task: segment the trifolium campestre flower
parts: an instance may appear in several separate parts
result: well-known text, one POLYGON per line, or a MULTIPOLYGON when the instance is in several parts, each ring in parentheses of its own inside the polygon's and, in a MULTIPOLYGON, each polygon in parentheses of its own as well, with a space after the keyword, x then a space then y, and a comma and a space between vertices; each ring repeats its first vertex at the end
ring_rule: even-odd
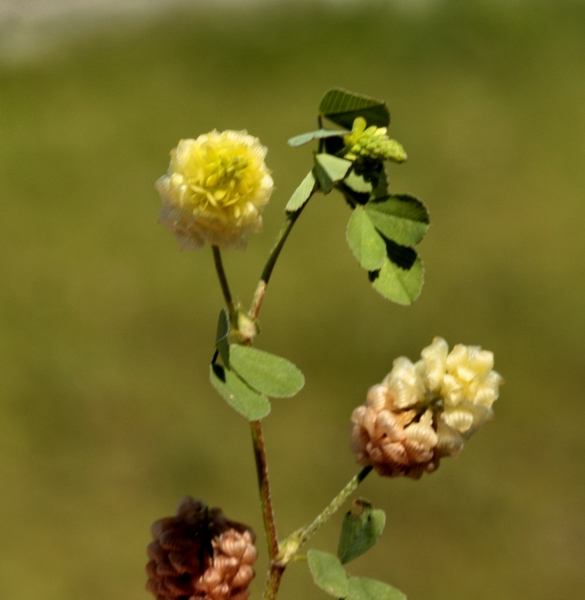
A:
POLYGON ((458 455, 467 439, 493 416, 492 405, 497 398, 503 379, 493 368, 493 354, 476 346, 457 345, 449 352, 447 341, 438 337, 421 353, 422 359, 413 364, 406 356, 396 359, 392 370, 381 383, 370 388, 365 404, 355 409, 352 414, 352 446, 359 464, 373 466, 379 474, 392 477, 403 476, 418 478, 424 473, 436 470, 442 457, 458 455))
POLYGON ((273 180, 264 161, 267 151, 258 139, 242 131, 227 130, 221 133, 214 130, 195 139, 183 139, 171 153, 171 160, 168 173, 156 182, 156 188, 161 195, 162 205, 159 222, 173 231, 182 249, 199 249, 206 243, 226 249, 246 247, 247 233, 260 231, 262 227, 262 211, 268 202, 273 190, 273 180))

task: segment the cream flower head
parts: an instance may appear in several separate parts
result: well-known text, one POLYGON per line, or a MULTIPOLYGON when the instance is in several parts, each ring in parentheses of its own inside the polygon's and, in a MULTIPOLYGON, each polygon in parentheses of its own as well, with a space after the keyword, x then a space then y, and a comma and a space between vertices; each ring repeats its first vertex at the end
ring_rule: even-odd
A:
POLYGON ((155 183, 163 204, 158 221, 173 231, 182 249, 200 249, 206 242, 225 249, 236 248, 245 249, 247 233, 260 231, 262 227, 261 213, 271 196, 273 189, 273 180, 264 161, 267 151, 256 137, 248 135, 246 131, 231 131, 218 132, 214 130, 195 139, 183 139, 171 153, 171 160, 168 173, 155 183))
POLYGON ((493 416, 492 405, 497 398, 503 379, 493 368, 493 354, 476 346, 456 345, 450 353, 446 341, 438 337, 421 354, 421 360, 413 364, 406 356, 396 359, 392 370, 383 381, 370 389, 365 404, 352 412, 352 447, 360 464, 373 466, 381 475, 419 477, 425 472, 432 472, 437 468, 441 457, 458 455, 467 439, 493 416))

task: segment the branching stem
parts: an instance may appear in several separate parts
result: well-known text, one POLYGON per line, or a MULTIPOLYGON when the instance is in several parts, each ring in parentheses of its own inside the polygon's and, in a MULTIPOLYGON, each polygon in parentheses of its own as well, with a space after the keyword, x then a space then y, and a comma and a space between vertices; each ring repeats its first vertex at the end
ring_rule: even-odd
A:
POLYGON ((302 211, 304 205, 300 209, 294 212, 287 213, 285 220, 278 234, 262 272, 258 285, 255 292, 249 315, 252 319, 256 319, 259 313, 268 283, 277 260, 291 230, 302 211))
POLYGON ((276 558, 272 558, 268 575, 268 579, 264 593, 264 600, 275 600, 279 589, 280 581, 288 563, 292 560, 296 560, 298 551, 301 547, 322 525, 326 523, 356 489, 359 485, 372 470, 372 466, 367 466, 357 473, 310 525, 293 533, 280 544, 280 551, 276 558))
POLYGON ((356 489, 358 486, 372 470, 372 466, 366 466, 350 480, 350 481, 321 513, 316 518, 310 525, 301 530, 299 537, 299 548, 324 524, 326 523, 356 489))

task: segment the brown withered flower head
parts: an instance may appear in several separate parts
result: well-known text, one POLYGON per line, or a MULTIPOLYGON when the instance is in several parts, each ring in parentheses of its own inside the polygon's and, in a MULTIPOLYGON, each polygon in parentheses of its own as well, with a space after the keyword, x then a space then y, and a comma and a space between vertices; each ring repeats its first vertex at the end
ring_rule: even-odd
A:
POLYGON ((227 519, 219 508, 210 508, 200 501, 187 496, 179 502, 176 516, 164 518, 155 522, 151 529, 153 540, 149 545, 147 551, 150 559, 146 568, 148 578, 147 589, 159 600, 246 600, 249 594, 249 585, 254 576, 253 565, 257 557, 257 551, 254 545, 255 535, 252 529, 242 524, 227 519))

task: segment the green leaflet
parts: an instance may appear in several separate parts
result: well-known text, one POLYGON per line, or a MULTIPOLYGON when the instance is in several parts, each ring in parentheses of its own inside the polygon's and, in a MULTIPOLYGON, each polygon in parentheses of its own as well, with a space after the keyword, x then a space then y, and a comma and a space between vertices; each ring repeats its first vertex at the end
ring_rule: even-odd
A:
POLYGON ((315 155, 315 162, 314 173, 324 194, 328 194, 333 188, 334 183, 343 179, 352 165, 351 161, 336 157, 326 153, 315 155))
POLYGON ((363 117, 369 125, 375 125, 379 127, 388 127, 390 120, 390 115, 388 110, 384 101, 343 89, 339 88, 335 88, 327 92, 321 101, 319 108, 320 113, 331 121, 343 127, 351 129, 355 118, 359 116, 363 117))
POLYGON ((236 344, 231 344, 230 349, 230 364, 242 380, 259 393, 272 397, 291 397, 298 393, 304 385, 304 377, 301 371, 291 362, 286 359, 255 348, 236 344))
POLYGON ((210 381, 219 394, 225 399, 228 404, 249 421, 254 421, 259 420, 265 417, 270 413, 271 407, 268 398, 260 393, 252 389, 235 373, 219 365, 211 363, 210 368, 210 381))
POLYGON ((337 554, 342 563, 346 563, 358 557, 372 547, 378 540, 385 526, 385 514, 383 510, 379 509, 374 509, 370 503, 364 500, 359 499, 353 501, 351 510, 346 513, 343 521, 337 554))
POLYGON ((315 131, 302 134, 289 139, 287 143, 292 147, 297 147, 305 144, 315 139, 320 139, 332 137, 340 137, 351 133, 347 130, 336 130, 320 129, 315 131))
POLYGON ((416 252, 412 247, 402 246, 392 241, 386 239, 386 250, 388 258, 393 264, 404 270, 410 270, 416 261, 418 256, 416 252))
POLYGON ((423 284, 424 270, 422 262, 411 245, 418 243, 422 238, 428 227, 428 214, 422 202, 404 194, 372 199, 364 205, 357 205, 353 211, 349 221, 346 235, 348 243, 354 255, 362 267, 368 270, 374 288, 386 298, 403 305, 411 304, 419 295, 423 284))
POLYGON ((412 304, 416 299, 420 293, 422 287, 424 276, 424 267, 421 259, 417 256, 410 269, 405 269, 400 267, 393 262, 387 259, 378 272, 371 272, 372 286, 383 296, 399 304, 406 305, 412 304))
POLYGON ((372 184, 364 179, 363 176, 355 174, 353 169, 348 176, 344 180, 345 185, 354 191, 358 193, 365 193, 370 194, 372 191, 372 184))
POLYGON ((312 194, 315 188, 316 180, 312 171, 310 171, 297 188, 289 200, 285 208, 286 212, 294 212, 300 209, 305 204, 312 194))
POLYGON ((348 582, 349 591, 346 600, 407 600, 406 595, 399 590, 390 585, 380 581, 364 577, 351 577, 348 582))
POLYGON ((316 585, 328 594, 338 598, 346 598, 349 592, 348 581, 347 575, 338 557, 332 554, 312 549, 307 552, 308 563, 311 574, 316 585))
POLYGON ((421 201, 414 197, 404 194, 398 194, 378 198, 367 203, 365 208, 373 224, 385 237, 403 246, 410 246, 418 244, 424 236, 429 226, 429 217, 427 209, 421 201))
POLYGON ((376 230, 369 216, 363 207, 357 206, 353 211, 348 224, 346 235, 348 243, 354 255, 362 267, 369 271, 374 271, 380 269, 386 257, 386 246, 383 239, 376 230))

